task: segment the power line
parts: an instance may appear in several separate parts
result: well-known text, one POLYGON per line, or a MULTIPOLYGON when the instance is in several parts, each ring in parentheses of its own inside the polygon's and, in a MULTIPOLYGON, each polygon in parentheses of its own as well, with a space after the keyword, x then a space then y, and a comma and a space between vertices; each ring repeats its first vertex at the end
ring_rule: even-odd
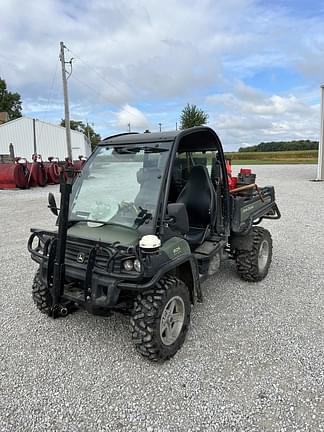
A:
MULTIPOLYGON (((84 60, 78 55, 73 52, 70 48, 66 47, 67 51, 68 51, 74 56, 73 59, 77 59, 91 70, 94 71, 97 76, 108 85, 113 88, 120 94, 128 97, 128 93, 127 95, 124 88, 123 90, 120 85, 118 86, 115 84, 107 80, 105 76, 96 68, 91 64, 85 60, 84 60)), ((97 94, 103 99, 108 102, 109 102, 110 105, 115 106, 109 99, 94 89, 86 83, 82 82, 80 79, 76 79, 75 74, 74 75, 74 79, 75 79, 87 87, 93 92, 97 94)), ((134 115, 134 112, 130 111, 125 105, 123 106, 119 105, 118 108, 132 116, 134 115)), ((161 130, 161 125, 160 128, 161 130)))
MULTIPOLYGON (((98 92, 98 90, 91 86, 87 83, 81 80, 76 76, 75 72, 74 70, 73 80, 77 81, 82 86, 87 87, 91 92, 95 94, 104 101, 107 102, 108 100, 103 94, 98 92)), ((104 118, 100 117, 101 118, 101 122, 107 124, 107 126, 111 127, 111 124, 107 122, 104 118)), ((109 102, 110 104, 110 101, 109 102)))
MULTIPOLYGON (((46 106, 46 112, 48 112, 50 107, 52 104, 54 96, 54 87, 57 79, 58 71, 59 61, 57 60, 53 76, 52 77, 52 78, 50 86, 50 90, 47 101, 46 106)), ((40 142, 42 134, 44 127, 44 123, 42 123, 39 130, 39 133, 38 138, 40 142)))
MULTIPOLYGON (((107 81, 104 75, 103 76, 101 72, 99 72, 97 68, 96 68, 88 62, 84 60, 78 55, 73 52, 70 48, 66 47, 66 48, 74 57, 74 59, 76 59, 83 63, 84 65, 88 67, 96 73, 98 77, 100 77, 105 83, 111 87, 112 87, 118 92, 121 94, 123 93, 126 97, 127 96, 124 89, 121 89, 121 87, 117 88, 116 85, 111 82, 107 81)), ((125 107, 121 107, 125 113, 126 112, 133 117, 134 113, 129 110, 124 106, 125 107)), ((112 102, 109 100, 110 105, 114 106, 112 102)), ((108 98, 105 99, 108 101, 108 98)))
POLYGON ((113 83, 109 81, 107 81, 106 77, 96 68, 88 62, 84 60, 79 56, 77 55, 68 48, 67 49, 72 55, 74 55, 74 58, 80 60, 82 63, 90 68, 107 84, 112 87, 120 93, 124 93, 125 96, 127 96, 124 89, 122 89, 119 85, 119 88, 117 88, 116 84, 113 83))
POLYGON ((107 100, 109 99, 105 97, 102 93, 98 92, 98 90, 91 86, 87 83, 80 79, 76 77, 75 73, 73 79, 80 83, 82 86, 86 87, 92 91, 90 92, 92 92, 97 95, 103 100, 110 103, 111 102, 107 100))
MULTIPOLYGON (((113 106, 111 102, 108 98, 109 97, 105 96, 96 89, 87 83, 77 77, 75 69, 74 68, 74 72, 73 79, 78 82, 83 86, 88 88, 92 92, 97 95, 104 101, 106 102, 110 102, 108 103, 113 106)), ((123 111, 128 113, 131 116, 135 115, 134 114, 134 113, 127 109, 127 107, 123 106, 125 107, 120 106, 119 108, 123 111)))

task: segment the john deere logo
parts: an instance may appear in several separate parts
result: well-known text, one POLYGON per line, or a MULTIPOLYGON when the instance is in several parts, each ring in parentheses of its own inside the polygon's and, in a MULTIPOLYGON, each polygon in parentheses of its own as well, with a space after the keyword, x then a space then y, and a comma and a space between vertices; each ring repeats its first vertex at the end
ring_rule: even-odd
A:
POLYGON ((181 247, 179 246, 173 249, 173 254, 176 255, 180 253, 181 253, 181 247))
POLYGON ((83 253, 79 253, 77 256, 77 262, 80 263, 84 263, 85 259, 85 254, 83 253))

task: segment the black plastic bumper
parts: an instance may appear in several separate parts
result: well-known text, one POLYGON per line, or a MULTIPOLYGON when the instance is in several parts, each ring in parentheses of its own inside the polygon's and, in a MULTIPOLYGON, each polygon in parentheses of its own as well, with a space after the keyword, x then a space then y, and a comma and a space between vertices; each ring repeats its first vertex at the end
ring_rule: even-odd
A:
MULTIPOLYGON (((183 256, 171 261, 168 260, 165 265, 160 266, 158 270, 151 270, 150 274, 144 273, 132 274, 116 273, 109 271, 109 257, 107 260, 107 265, 98 265, 96 258, 96 254, 98 250, 102 251, 106 247, 87 243, 88 248, 87 262, 83 264, 73 262, 69 259, 65 259, 65 276, 66 282, 63 292, 61 292, 61 299, 69 300, 82 305, 92 313, 99 309, 110 309, 115 307, 119 299, 120 291, 127 291, 140 293, 150 288, 166 273, 180 265, 184 262, 189 260, 194 268, 193 258, 191 255, 183 256), (74 297, 69 291, 69 287, 74 285, 79 287, 78 296, 74 297)), ((54 233, 34 229, 28 243, 28 249, 32 257, 40 266, 40 273, 44 284, 50 286, 53 276, 53 263, 55 254, 53 249, 55 248, 56 237, 54 233), (42 238, 43 250, 33 249, 32 244, 35 237, 42 238)), ((83 243, 73 240, 73 244, 84 245, 83 243)), ((114 253, 112 253, 110 258, 114 257, 114 253)))

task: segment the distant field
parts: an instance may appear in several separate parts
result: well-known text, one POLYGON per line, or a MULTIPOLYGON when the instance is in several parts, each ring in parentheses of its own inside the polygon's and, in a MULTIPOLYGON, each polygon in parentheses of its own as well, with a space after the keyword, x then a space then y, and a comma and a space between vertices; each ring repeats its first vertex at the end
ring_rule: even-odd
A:
POLYGON ((232 164, 236 165, 239 164, 310 164, 317 163, 318 154, 318 150, 305 150, 301 151, 289 151, 267 152, 229 152, 225 153, 226 157, 232 159, 232 164))

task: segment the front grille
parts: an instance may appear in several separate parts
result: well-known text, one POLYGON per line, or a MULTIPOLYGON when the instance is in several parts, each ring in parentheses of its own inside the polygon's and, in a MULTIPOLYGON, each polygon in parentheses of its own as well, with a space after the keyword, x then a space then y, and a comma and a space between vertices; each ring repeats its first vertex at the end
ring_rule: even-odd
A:
MULTIPOLYGON (((86 267, 88 263, 89 255, 92 248, 87 246, 72 243, 68 241, 65 254, 65 260, 66 264, 82 266, 86 267)), ((113 251, 107 250, 101 250, 97 251, 95 266, 103 270, 110 272, 115 272, 120 273, 121 269, 121 255, 116 255, 113 260, 109 263, 109 268, 107 268, 108 261, 112 255, 113 251)))
POLYGON ((75 264, 77 263, 77 264, 86 266, 87 265, 90 251, 90 248, 88 247, 68 243, 66 248, 65 257, 65 261, 75 264), (81 257, 82 255, 83 260, 82 262, 81 257))

